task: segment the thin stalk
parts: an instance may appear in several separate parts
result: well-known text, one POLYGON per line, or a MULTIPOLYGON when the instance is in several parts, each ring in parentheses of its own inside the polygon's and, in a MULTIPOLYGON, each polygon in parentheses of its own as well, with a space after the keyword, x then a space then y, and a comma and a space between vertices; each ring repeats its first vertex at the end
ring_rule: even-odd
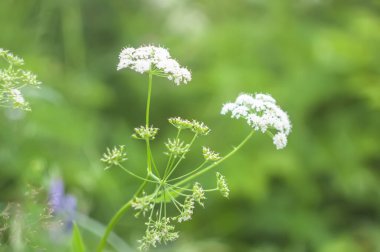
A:
POLYGON ((173 185, 168 184, 169 187, 171 188, 175 188, 179 189, 183 191, 191 191, 191 192, 194 190, 186 188, 173 185))
POLYGON ((220 190, 217 188, 213 188, 215 189, 205 189, 202 191, 206 192, 211 192, 220 190))
POLYGON ((168 190, 168 193, 170 197, 172 200, 172 201, 177 209, 180 213, 182 212, 180 208, 179 208, 177 204, 179 204, 182 208, 182 204, 175 199, 168 190))
POLYGON ((127 203, 123 205, 113 217, 107 226, 107 227, 103 236, 97 248, 97 252, 102 252, 107 242, 108 237, 110 234, 112 230, 115 225, 129 208, 131 207, 132 201, 134 199, 132 199, 127 202, 127 203))
MULTIPOLYGON (((150 174, 152 173, 152 162, 153 164, 154 170, 155 170, 158 176, 160 176, 159 172, 155 164, 150 146, 150 140, 148 139, 146 139, 146 143, 147 161, 147 173, 150 174)), ((149 73, 148 86, 148 91, 146 109, 146 123, 145 125, 147 129, 149 127, 150 109, 151 98, 152 88, 152 79, 153 75, 151 70, 149 73)))
POLYGON ((207 162, 207 160, 205 160, 202 164, 192 171, 188 173, 178 177, 168 180, 167 182, 170 182, 181 179, 195 173, 196 172, 204 166, 207 162))
POLYGON ((149 139, 146 139, 146 146, 147 158, 147 162, 148 168, 147 166, 148 171, 148 175, 150 173, 152 173, 152 165, 153 163, 153 167, 156 172, 158 176, 160 176, 159 172, 154 162, 154 160, 150 146, 150 142, 149 139))
MULTIPOLYGON (((102 252, 107 243, 107 240, 113 229, 116 224, 125 213, 131 206, 133 199, 139 194, 140 194, 143 189, 146 185, 147 181, 145 180, 144 181, 140 186, 132 198, 132 199, 125 203, 116 213, 112 218, 108 224, 106 229, 99 243, 96 251, 98 252, 102 252)), ((146 179, 149 177, 147 175, 146 179)))
POLYGON ((150 108, 151 95, 152 89, 152 74, 150 71, 149 75, 148 88, 148 92, 146 108, 146 126, 148 129, 149 125, 150 108))
MULTIPOLYGON (((165 170, 164 174, 164 178, 166 177, 168 170, 171 165, 171 162, 173 157, 173 153, 170 153, 169 157, 165 170)), ((175 140, 176 142, 179 137, 181 132, 181 129, 178 129, 177 134, 175 140)))
MULTIPOLYGON (((173 173, 180 163, 184 158, 186 154, 187 153, 184 153, 177 162, 171 170, 169 169, 170 170, 169 174, 164 178, 167 179, 168 179, 172 173, 173 173)), ((189 145, 188 149, 190 149, 196 138, 197 138, 198 134, 195 134, 189 145)))
POLYGON ((160 178, 160 174, 157 167, 152 153, 151 148, 150 151, 151 161, 154 168, 157 173, 157 174, 160 178))
MULTIPOLYGON (((154 193, 152 194, 154 194, 153 198, 153 202, 157 202, 156 201, 158 197, 158 192, 161 186, 162 185, 158 185, 154 193)), ((151 212, 149 218, 149 223, 152 218, 154 211, 154 210, 156 206, 156 204, 153 204, 153 206, 151 210, 151 212)))
POLYGON ((132 176, 143 181, 155 183, 157 183, 157 181, 149 180, 139 176, 130 171, 122 165, 120 163, 118 166, 126 172, 132 176))
POLYGON ((185 196, 183 197, 191 196, 189 194, 185 194, 178 191, 172 188, 171 189, 169 189, 178 195, 185 196))
MULTIPOLYGON (((166 212, 167 214, 166 207, 166 203, 167 205, 166 200, 164 200, 164 215, 166 219, 166 212)), ((164 184, 164 199, 166 199, 166 194, 167 188, 164 184)))
POLYGON ((230 157, 235 153, 252 137, 254 133, 254 131, 251 131, 247 137, 236 147, 229 153, 218 161, 206 167, 200 171, 190 176, 175 184, 174 186, 178 186, 187 183, 187 182, 192 180, 208 171, 224 161, 230 157))

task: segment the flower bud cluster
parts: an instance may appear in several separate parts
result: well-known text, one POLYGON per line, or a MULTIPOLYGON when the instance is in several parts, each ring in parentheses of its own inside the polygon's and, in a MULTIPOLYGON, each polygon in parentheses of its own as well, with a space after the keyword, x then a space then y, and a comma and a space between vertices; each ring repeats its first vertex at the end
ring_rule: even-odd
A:
POLYGON ((220 157, 219 153, 217 153, 213 151, 209 148, 207 147, 203 147, 202 149, 202 153, 205 160, 208 161, 216 161, 220 159, 220 157))
POLYGON ((222 107, 221 114, 231 113, 231 117, 237 119, 244 118, 251 127, 256 131, 260 131, 264 133, 268 130, 275 130, 276 132, 273 137, 273 142, 278 150, 285 147, 287 143, 287 138, 291 130, 291 124, 288 115, 277 105, 275 100, 269 95, 259 93, 254 95, 246 94, 242 94, 238 96, 235 102, 226 104, 222 107))
POLYGON ((183 119, 179 117, 168 118, 169 123, 171 124, 178 129, 182 130, 185 129, 191 129, 193 127, 193 123, 190 121, 186 119, 183 119))
POLYGON ((200 122, 193 120, 193 124, 192 131, 197 134, 200 135, 208 135, 208 134, 210 131, 209 127, 202 122, 200 122))
POLYGON ((101 161, 107 164, 107 165, 105 169, 111 168, 110 167, 115 165, 119 165, 123 162, 127 160, 127 156, 124 144, 119 146, 115 146, 112 150, 108 148, 107 149, 106 153, 103 154, 103 158, 101 158, 101 161))
POLYGON ((134 129, 135 132, 136 133, 131 136, 137 139, 148 140, 148 139, 153 140, 157 134, 159 129, 157 128, 153 128, 153 126, 149 127, 144 126, 140 126, 140 127, 134 129))
POLYGON ((224 176, 218 172, 216 173, 217 181, 217 189, 219 190, 223 197, 224 197, 228 198, 230 190, 229 189, 226 181, 224 176))
POLYGON ((172 59, 167 49, 159 47, 149 45, 147 46, 143 46, 136 49, 131 47, 125 48, 122 50, 119 56, 119 63, 116 69, 120 70, 125 68, 129 68, 137 72, 141 73, 150 72, 158 76, 165 77, 172 81, 177 85, 179 85, 182 83, 187 84, 191 79, 191 75, 190 71, 186 68, 180 66, 176 60, 172 59))
POLYGON ((175 127, 178 129, 182 130, 183 129, 189 129, 196 134, 201 135, 207 135, 210 131, 209 127, 202 122, 201 122, 194 120, 191 121, 186 119, 183 119, 179 117, 172 117, 174 118, 169 118, 169 123, 170 123, 175 127))
POLYGON ((193 187, 193 191, 192 196, 194 199, 194 200, 198 202, 198 204, 204 207, 204 203, 202 201, 206 199, 205 195, 204 190, 200 184, 199 183, 195 183, 193 187))
POLYGON ((172 154, 174 157, 181 156, 189 151, 190 145, 185 143, 179 139, 168 139, 168 142, 164 144, 168 150, 168 153, 164 153, 168 155, 172 154))

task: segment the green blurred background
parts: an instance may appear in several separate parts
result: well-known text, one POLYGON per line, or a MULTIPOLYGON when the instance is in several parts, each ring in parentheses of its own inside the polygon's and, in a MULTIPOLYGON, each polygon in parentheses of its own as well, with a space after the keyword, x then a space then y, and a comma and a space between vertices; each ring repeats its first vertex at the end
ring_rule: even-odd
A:
MULTIPOLYGON (((232 120, 219 114, 222 103, 235 99, 240 92, 262 92, 272 94, 291 117, 293 129, 286 149, 277 152, 267 136, 257 134, 242 151, 218 168, 228 179, 231 189, 230 200, 225 199, 216 194, 207 200, 205 209, 197 208, 192 221, 177 226, 181 233, 180 240, 159 250, 192 252, 221 251, 275 252, 280 251, 365 252, 380 251, 380 46, 380 2, 360 0, 221 0, 217 1, 141 0, 130 1, 112 0, 0 0, 0 47, 8 49, 25 58, 27 68, 37 73, 44 86, 38 90, 25 90, 33 111, 26 113, 3 109, 0 114, 0 201, 4 203, 23 200, 27 183, 45 189, 52 174, 62 174, 69 192, 77 197, 79 210, 102 223, 106 223, 120 206, 129 199, 139 183, 117 169, 104 171, 99 159, 107 146, 127 144, 129 158, 127 165, 137 172, 144 168, 145 157, 144 144, 131 138, 133 128, 144 123, 147 77, 130 71, 117 72, 118 53, 125 46, 137 47, 142 44, 155 44, 169 48, 172 56, 192 71, 193 79, 190 84, 177 87, 165 79, 154 79, 151 121, 161 132, 153 148, 156 155, 161 154, 164 140, 175 132, 166 121, 169 116, 200 119, 210 126, 212 133, 201 140, 186 162, 198 161, 200 144, 205 144, 224 154, 250 131, 243 121, 232 120)), ((130 212, 114 230, 134 248, 144 229, 143 220, 134 218, 130 212)), ((210 173, 200 180, 211 187, 215 182, 215 173, 210 173)), ((86 240, 94 245, 97 238, 85 233, 86 240)))

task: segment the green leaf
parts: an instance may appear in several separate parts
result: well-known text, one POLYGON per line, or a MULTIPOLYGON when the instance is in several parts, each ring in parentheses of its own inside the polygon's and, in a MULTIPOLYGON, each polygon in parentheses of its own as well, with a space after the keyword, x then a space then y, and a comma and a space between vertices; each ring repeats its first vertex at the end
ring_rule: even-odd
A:
POLYGON ((72 252, 85 252, 85 248, 81 234, 79 229, 75 222, 73 226, 72 243, 72 252))

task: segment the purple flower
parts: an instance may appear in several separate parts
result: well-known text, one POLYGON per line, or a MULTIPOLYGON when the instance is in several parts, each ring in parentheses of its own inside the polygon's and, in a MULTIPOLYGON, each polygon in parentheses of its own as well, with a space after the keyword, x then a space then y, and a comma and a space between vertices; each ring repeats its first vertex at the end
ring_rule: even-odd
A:
POLYGON ((64 184, 62 178, 56 178, 51 180, 49 192, 49 204, 53 210, 53 214, 59 217, 63 221, 64 227, 64 231, 71 231, 73 223, 75 216, 77 204, 76 198, 70 194, 66 195, 64 191, 64 184))

